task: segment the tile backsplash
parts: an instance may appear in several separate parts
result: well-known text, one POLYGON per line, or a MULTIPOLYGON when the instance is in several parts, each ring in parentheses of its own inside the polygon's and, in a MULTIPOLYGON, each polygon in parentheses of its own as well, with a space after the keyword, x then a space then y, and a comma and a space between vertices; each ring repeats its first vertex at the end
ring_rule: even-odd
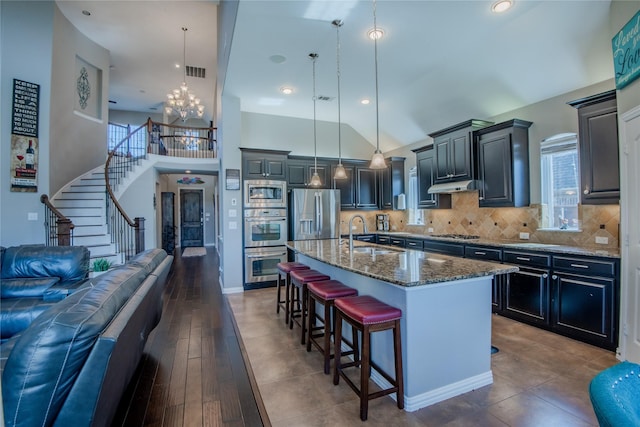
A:
MULTIPOLYGON (((595 247, 603 249, 614 249, 619 248, 620 205, 579 205, 580 231, 551 231, 538 229, 541 213, 541 205, 533 205, 523 208, 480 208, 478 202, 478 191, 452 193, 452 209, 423 210, 425 225, 408 225, 408 211, 383 211, 389 215, 391 231, 404 231, 417 234, 471 234, 494 240, 518 240, 521 232, 529 233, 529 240, 533 242, 585 247, 595 247), (595 237, 607 237, 607 244, 596 244, 595 237), (433 228, 433 233, 428 232, 428 228, 433 228)), ((366 218, 367 226, 370 232, 375 231, 375 214, 381 211, 357 211, 366 218)), ((341 215, 341 233, 348 234, 348 222, 355 211, 343 211, 341 215)), ((357 227, 355 231, 361 233, 360 221, 356 220, 357 227)))

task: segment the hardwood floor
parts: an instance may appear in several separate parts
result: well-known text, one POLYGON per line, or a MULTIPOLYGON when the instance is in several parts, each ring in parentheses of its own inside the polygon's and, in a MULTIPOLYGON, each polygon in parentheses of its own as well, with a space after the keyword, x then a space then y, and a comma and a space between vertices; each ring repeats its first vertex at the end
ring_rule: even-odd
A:
POLYGON ((258 426, 263 425, 242 356, 228 305, 221 292, 218 279, 218 258, 214 248, 207 248, 207 256, 181 257, 178 247, 168 279, 164 312, 159 324, 150 335, 145 350, 145 355, 121 403, 112 426, 258 426))
MULTIPOLYGON (((170 274, 166 293, 167 299, 163 318, 148 340, 144 358, 122 402, 113 425, 132 426, 344 426, 360 424, 356 396, 343 381, 336 387, 322 372, 322 358, 317 351, 308 352, 299 344, 300 328, 289 330, 283 323, 284 312, 275 313, 275 288, 270 288, 223 296, 218 283, 218 259, 213 248, 207 248, 207 256, 182 258, 178 253, 170 274), (243 356, 251 361, 246 367, 243 356)), ((499 316, 492 316, 492 343, 501 350, 492 356, 493 384, 411 413, 399 410, 388 396, 370 402, 368 426, 598 426, 588 396, 588 383, 596 373, 618 362, 613 353, 499 316)))

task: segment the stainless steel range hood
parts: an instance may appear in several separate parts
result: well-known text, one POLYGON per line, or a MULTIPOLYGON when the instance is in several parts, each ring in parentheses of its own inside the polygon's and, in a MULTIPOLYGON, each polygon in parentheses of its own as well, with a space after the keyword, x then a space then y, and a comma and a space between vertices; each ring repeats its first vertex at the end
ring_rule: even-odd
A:
POLYGON ((433 185, 428 189, 428 193, 433 194, 450 193, 459 192, 470 191, 475 189, 475 180, 466 180, 464 181, 460 181, 438 184, 433 185))

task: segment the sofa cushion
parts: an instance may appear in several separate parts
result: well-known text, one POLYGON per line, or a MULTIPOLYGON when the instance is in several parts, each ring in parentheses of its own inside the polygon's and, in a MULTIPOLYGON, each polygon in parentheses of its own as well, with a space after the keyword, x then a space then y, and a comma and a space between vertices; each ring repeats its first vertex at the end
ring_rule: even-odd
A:
POLYGON ((46 310, 55 304, 55 302, 43 302, 41 298, 37 297, 35 298, 21 298, 3 299, 0 305, 0 335, 2 339, 7 339, 28 328, 31 323, 41 314, 46 310))
POLYGON ((168 256, 166 252, 162 249, 154 248, 155 249, 150 249, 137 254, 131 258, 127 264, 139 266, 144 269, 148 274, 155 270, 160 263, 168 256))
POLYGON ((126 265, 110 271, 92 280, 92 287, 79 290, 67 298, 58 302, 34 320, 30 327, 19 336, 10 355, 6 362, 2 380, 5 422, 10 426, 21 425, 50 425, 54 420, 97 338, 136 289, 140 286, 146 275, 140 267, 126 265))
POLYGON ((2 279, 2 285, 0 288, 0 294, 1 298, 39 297, 43 295, 45 291, 60 280, 58 277, 41 277, 37 278, 22 278, 2 279))
POLYGON ((58 277, 62 281, 76 282, 84 279, 88 276, 90 255, 88 249, 82 246, 52 247, 41 245, 23 245, 6 248, 3 259, 1 273, 1 279, 35 277, 58 277))

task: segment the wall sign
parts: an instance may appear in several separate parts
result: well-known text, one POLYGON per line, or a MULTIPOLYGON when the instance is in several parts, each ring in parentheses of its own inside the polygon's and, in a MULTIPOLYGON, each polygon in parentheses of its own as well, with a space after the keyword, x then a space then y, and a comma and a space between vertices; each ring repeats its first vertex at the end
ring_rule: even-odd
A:
POLYGON ((616 35, 612 40, 612 46, 614 65, 616 88, 619 90, 640 76, 640 10, 635 15, 616 35))
POLYGON ((226 169, 226 181, 225 179, 226 186, 226 190, 240 190, 240 169, 226 169))
POLYGON ((10 174, 11 192, 37 192, 38 147, 39 149, 38 132, 39 104, 39 84, 13 79, 13 100, 12 104, 10 174))

